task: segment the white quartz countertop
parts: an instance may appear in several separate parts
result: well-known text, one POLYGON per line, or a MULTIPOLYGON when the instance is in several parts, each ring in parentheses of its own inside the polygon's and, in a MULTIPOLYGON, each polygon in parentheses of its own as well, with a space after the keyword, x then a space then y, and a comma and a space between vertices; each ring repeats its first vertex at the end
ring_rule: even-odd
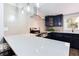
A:
MULTIPOLYGON (((79 34, 79 32, 68 32, 64 31, 62 32, 56 31, 56 33, 68 33, 75 34, 79 34)), ((47 33, 51 33, 49 30, 47 33)))
POLYGON ((16 55, 21 56, 68 56, 69 54, 69 52, 70 44, 66 42, 58 41, 45 38, 32 36, 28 35, 30 36, 24 35, 14 35, 10 36, 5 36, 4 35, 5 39, 15 53, 16 55))

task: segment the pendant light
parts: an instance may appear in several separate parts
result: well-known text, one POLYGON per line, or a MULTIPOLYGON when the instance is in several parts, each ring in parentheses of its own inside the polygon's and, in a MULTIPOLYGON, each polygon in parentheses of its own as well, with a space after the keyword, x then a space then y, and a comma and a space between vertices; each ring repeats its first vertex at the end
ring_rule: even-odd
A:
POLYGON ((31 11, 30 6, 29 2, 28 4, 27 2, 27 12, 30 12, 31 11))

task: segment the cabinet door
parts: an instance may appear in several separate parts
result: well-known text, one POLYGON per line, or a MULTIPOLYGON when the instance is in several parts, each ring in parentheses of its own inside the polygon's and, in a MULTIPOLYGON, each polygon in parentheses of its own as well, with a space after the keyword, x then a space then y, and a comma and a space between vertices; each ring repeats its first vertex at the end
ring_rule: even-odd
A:
POLYGON ((63 16, 61 15, 56 15, 58 16, 53 16, 53 26, 55 26, 59 27, 63 26, 63 16))
POLYGON ((45 17, 45 25, 49 27, 52 27, 53 25, 53 17, 49 16, 45 17))

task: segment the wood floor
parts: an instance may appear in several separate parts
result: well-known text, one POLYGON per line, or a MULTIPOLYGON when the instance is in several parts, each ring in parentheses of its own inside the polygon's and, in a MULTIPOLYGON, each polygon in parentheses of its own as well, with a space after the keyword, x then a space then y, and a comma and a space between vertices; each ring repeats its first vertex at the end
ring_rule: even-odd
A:
POLYGON ((79 50, 71 48, 70 49, 69 56, 79 56, 79 50))

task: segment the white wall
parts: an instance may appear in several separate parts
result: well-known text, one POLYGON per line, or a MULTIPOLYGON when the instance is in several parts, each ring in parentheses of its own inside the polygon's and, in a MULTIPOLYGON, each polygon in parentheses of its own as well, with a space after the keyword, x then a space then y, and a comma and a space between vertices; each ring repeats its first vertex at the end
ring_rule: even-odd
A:
MULTIPOLYGON (((71 31, 72 29, 67 27, 67 19, 71 17, 77 17, 75 18, 79 17, 79 13, 74 13, 72 14, 64 15, 64 19, 63 17, 64 21, 64 25, 63 23, 64 27, 63 25, 63 31, 69 32, 73 32, 71 31)), ((79 32, 79 26, 78 24, 78 28, 77 30, 76 28, 74 32, 79 32)), ((74 19, 74 23, 75 21, 77 19, 74 19)), ((78 19, 78 23, 79 25, 79 21, 78 19)))
POLYGON ((4 14, 4 20, 5 28, 7 28, 6 32, 5 30, 5 35, 10 35, 17 34, 21 34, 30 33, 30 27, 38 27, 36 28, 40 27, 42 32, 43 31, 44 31, 45 26, 44 28, 44 22, 41 18, 37 16, 31 17, 28 16, 30 15, 26 12, 25 12, 22 14, 21 10, 16 8, 17 7, 12 6, 9 4, 5 4, 4 7, 5 7, 4 12, 5 16, 4 14), (10 18, 10 16, 11 16, 11 17, 10 18), (14 17, 15 17, 15 18, 14 19, 14 17), (14 20, 14 21, 13 22, 13 20, 14 20))
POLYGON ((4 6, 1 2, 0 5, 0 42, 4 34, 4 27, 3 20, 3 16, 4 6))
POLYGON ((26 22, 27 18, 26 21, 24 15, 22 15, 20 14, 20 10, 19 10, 12 6, 8 4, 5 4, 4 7, 5 7, 4 10, 4 21, 5 27, 6 27, 8 31, 4 32, 7 34, 11 34, 9 35, 14 34, 18 34, 25 33, 26 29, 26 22))
POLYGON ((36 16, 32 17, 32 19, 31 26, 29 27, 34 27, 40 29, 40 32, 45 32, 45 20, 43 19, 39 16, 36 16))

